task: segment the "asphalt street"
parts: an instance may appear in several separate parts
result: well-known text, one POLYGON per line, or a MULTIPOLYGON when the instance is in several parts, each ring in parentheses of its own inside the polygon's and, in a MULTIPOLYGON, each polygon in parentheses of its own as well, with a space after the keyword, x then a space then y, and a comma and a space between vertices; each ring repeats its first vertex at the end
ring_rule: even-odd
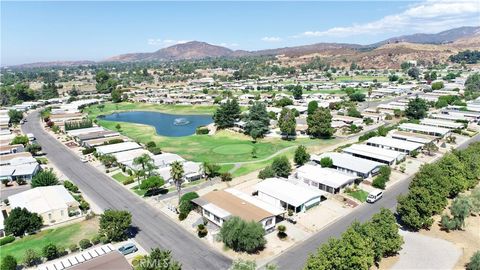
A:
POLYGON ((227 269, 231 264, 231 260, 203 243, 199 239, 176 224, 158 210, 145 202, 140 198, 119 185, 112 179, 92 166, 81 162, 78 156, 71 152, 61 143, 44 131, 39 120, 39 114, 37 110, 27 116, 27 121, 22 127, 24 133, 33 133, 46 154, 48 159, 84 192, 86 196, 102 209, 115 209, 128 210, 132 215, 133 225, 139 229, 135 238, 141 246, 147 250, 158 247, 171 250, 174 257, 182 263, 184 269, 200 269, 204 270, 219 269, 227 269))
MULTIPOLYGON (((409 184, 413 178, 413 176, 396 184, 390 189, 385 192, 383 198, 374 204, 363 204, 358 207, 351 213, 337 220, 302 243, 286 251, 280 256, 273 260, 282 270, 298 269, 302 269, 306 261, 309 254, 314 253, 319 246, 326 242, 330 238, 339 236, 349 227, 352 222, 357 221, 363 222, 369 220, 372 216, 383 208, 395 210, 397 203, 397 197, 401 194, 405 194, 408 190, 409 184)), ((480 134, 477 135, 456 148, 463 149, 473 142, 480 141, 480 134)))

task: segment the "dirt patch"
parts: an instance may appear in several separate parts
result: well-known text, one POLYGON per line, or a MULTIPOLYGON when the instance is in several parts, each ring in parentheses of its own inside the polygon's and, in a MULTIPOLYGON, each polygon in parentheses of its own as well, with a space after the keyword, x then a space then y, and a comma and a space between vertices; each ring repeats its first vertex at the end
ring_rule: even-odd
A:
POLYGON ((72 239, 73 242, 78 242, 83 239, 88 238, 86 239, 91 239, 92 235, 92 231, 98 231, 99 227, 99 219, 100 218, 97 217, 87 220, 81 222, 82 228, 81 233, 80 233, 76 235, 72 239))

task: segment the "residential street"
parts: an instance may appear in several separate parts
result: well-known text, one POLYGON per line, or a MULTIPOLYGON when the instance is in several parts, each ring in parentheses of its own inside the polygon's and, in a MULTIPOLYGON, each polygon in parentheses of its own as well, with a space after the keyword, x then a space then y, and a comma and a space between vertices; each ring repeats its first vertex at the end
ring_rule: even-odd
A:
MULTIPOLYGON (((339 237, 355 220, 363 222, 371 218, 375 213, 379 212, 382 207, 395 210, 397 202, 397 197, 401 194, 406 193, 410 182, 413 177, 408 178, 410 179, 398 183, 384 193, 383 198, 374 204, 363 204, 358 207, 350 214, 339 219, 304 242, 288 250, 283 254, 273 260, 282 270, 301 269, 305 263, 309 254, 315 252, 318 247, 332 237, 339 237)), ((465 148, 472 142, 480 141, 480 134, 477 135, 464 143, 457 148, 461 149, 465 148)))
POLYGON ((159 211, 148 204, 138 197, 122 187, 105 174, 88 164, 82 163, 77 156, 43 130, 39 121, 39 113, 36 111, 28 115, 26 123, 22 127, 24 133, 33 133, 46 154, 48 159, 71 180, 97 205, 103 209, 120 209, 127 210, 132 213, 133 225, 138 227, 139 231, 135 238, 146 250, 157 247, 168 249, 172 250, 173 256, 182 263, 184 269, 226 269, 231 265, 231 260, 210 248, 194 236, 177 225, 159 211))

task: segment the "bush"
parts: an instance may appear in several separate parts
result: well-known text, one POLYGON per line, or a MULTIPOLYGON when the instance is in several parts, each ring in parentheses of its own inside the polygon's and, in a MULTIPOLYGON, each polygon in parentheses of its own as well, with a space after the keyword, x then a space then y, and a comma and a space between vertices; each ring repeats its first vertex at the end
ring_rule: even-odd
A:
POLYGON ((162 153, 161 148, 159 147, 150 147, 146 149, 152 153, 152 154, 157 155, 162 153))
POLYGON ((72 253, 75 252, 79 250, 79 248, 77 244, 71 244, 68 249, 70 249, 68 250, 72 253))
POLYGON ((15 241, 15 237, 11 235, 7 235, 9 236, 6 236, 0 239, 0 246, 2 246, 10 243, 14 241, 15 241))
POLYGON ((82 239, 81 241, 80 239, 79 245, 82 250, 84 250, 91 247, 92 246, 92 242, 91 244, 90 240, 86 239, 82 239))
POLYGON ((2 259, 1 266, 1 270, 15 270, 17 267, 17 263, 16 259, 12 256, 11 255, 7 255, 2 259))
POLYGON ((467 265, 466 270, 479 270, 480 268, 480 251, 478 251, 474 253, 470 259, 470 261, 467 265))
POLYGON ((111 242, 106 236, 101 236, 100 238, 100 242, 103 244, 107 244, 111 242))
POLYGON ((207 127, 201 126, 202 127, 198 127, 196 130, 196 134, 199 135, 205 135, 209 133, 209 129, 207 127))
POLYGON ((197 227, 197 233, 200 238, 201 238, 205 237, 208 233, 208 231, 207 227, 203 224, 199 224, 197 227))
POLYGON ((149 141, 146 145, 147 149, 148 148, 156 147, 156 143, 153 141, 149 141))
POLYGON ((128 178, 127 180, 123 181, 124 182, 121 184, 126 185, 133 183, 134 183, 134 179, 132 178, 128 178))
POLYGON ((104 237, 98 234, 96 235, 93 237, 92 237, 91 241, 93 245, 97 245, 98 244, 101 242, 101 238, 104 237))
POLYGON ((179 209, 180 213, 183 213, 187 215, 187 217, 189 213, 193 208, 193 204, 190 202, 194 199, 198 198, 200 196, 195 192, 187 192, 189 193, 185 193, 180 199, 179 204, 179 209))
POLYGON ((188 213, 180 212, 178 217, 180 221, 182 221, 186 219, 188 215, 188 213))
POLYGON ((95 152, 96 150, 96 148, 92 147, 88 148, 86 148, 82 150, 82 154, 85 155, 87 155, 95 152))
POLYGON ((333 167, 333 160, 329 157, 324 157, 320 160, 320 164, 322 168, 329 168, 333 167))
POLYGON ((55 244, 51 243, 43 247, 42 251, 43 257, 44 257, 48 260, 52 260, 58 258, 60 254, 59 251, 59 250, 55 244))
POLYGON ((273 170, 271 166, 268 166, 259 172, 258 176, 260 179, 264 179, 271 178, 275 176, 275 172, 273 170))
POLYGON ((380 168, 379 175, 377 175, 373 181, 372 186, 377 187, 375 188, 385 189, 386 185, 386 184, 389 180, 389 179, 391 172, 391 168, 388 166, 383 166, 380 168))
POLYGON ((41 263, 41 258, 34 249, 27 249, 25 252, 23 261, 26 266, 31 267, 41 263))
POLYGON ((63 184, 65 188, 71 192, 75 193, 79 193, 79 190, 78 186, 77 186, 71 182, 67 180, 65 180, 63 184))
POLYGON ((277 236, 281 239, 283 239, 287 237, 286 230, 286 226, 284 225, 278 225, 277 228, 278 231, 277 236))
POLYGON ((221 180, 224 182, 228 182, 232 180, 233 178, 231 174, 227 172, 223 173, 221 175, 221 180))
POLYGON ((419 152, 418 150, 414 150, 410 152, 410 156, 413 156, 411 157, 416 158, 418 156, 419 152))

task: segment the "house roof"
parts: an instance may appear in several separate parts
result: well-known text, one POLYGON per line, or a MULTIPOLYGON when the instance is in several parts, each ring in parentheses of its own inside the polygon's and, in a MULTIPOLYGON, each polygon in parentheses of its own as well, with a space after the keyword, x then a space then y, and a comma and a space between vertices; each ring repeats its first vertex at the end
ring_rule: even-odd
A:
POLYGON ((255 189, 270 196, 282 201, 286 202, 290 205, 297 207, 313 199, 320 197, 322 193, 319 191, 315 190, 288 182, 288 181, 277 178, 269 178, 262 181, 255 185, 255 189))
POLYGON ((339 172, 337 170, 328 168, 323 168, 318 165, 305 164, 297 169, 296 172, 297 178, 302 179, 307 179, 311 181, 327 185, 334 188, 338 188, 344 185, 354 182, 358 177, 357 177, 339 172))
POLYGON ((409 123, 404 123, 399 126, 399 129, 403 129, 407 130, 418 131, 424 132, 431 133, 441 134, 442 136, 446 134, 451 130, 449 129, 438 127, 424 125, 409 123))
POLYGON ((378 160, 383 160, 389 162, 389 163, 394 161, 400 158, 403 154, 399 152, 391 150, 385 149, 380 148, 363 144, 354 144, 342 150, 346 153, 352 154, 356 154, 369 157, 374 158, 378 160))
POLYGON ((120 152, 112 153, 112 154, 117 160, 117 162, 122 163, 133 168, 133 160, 137 157, 142 156, 140 155, 146 154, 150 156, 152 156, 152 154, 148 151, 142 148, 138 148, 140 149, 134 149, 120 152))
POLYGON ((389 147, 411 151, 421 148, 423 145, 419 143, 411 142, 403 140, 386 137, 378 136, 377 137, 373 137, 368 139, 366 142, 389 147))
POLYGON ((142 148, 138 143, 134 142, 122 142, 124 143, 119 143, 108 145, 100 146, 96 147, 96 149, 97 153, 102 154, 110 154, 120 152, 137 149, 142 148))
MULTIPOLYGON (((15 153, 4 155, 1 156, 0 161, 0 165, 11 164, 12 164, 16 161, 13 160, 21 159, 25 159, 25 158, 30 160, 30 162, 33 158, 30 152, 21 152, 19 153, 15 153)), ((35 158, 34 160, 36 161, 35 158)))
POLYGON ((329 153, 324 153, 320 155, 311 155, 311 159, 318 162, 324 157, 331 157, 334 166, 342 168, 365 174, 368 174, 376 168, 384 165, 384 164, 377 162, 353 156, 348 154, 343 153, 331 152, 327 152, 329 153))
POLYGON ((449 128, 457 129, 462 128, 464 127, 463 123, 460 123, 452 121, 446 120, 434 119, 424 118, 426 119, 422 119, 421 122, 422 125, 435 126, 449 128))
POLYGON ((30 212, 34 212, 40 214, 48 212, 57 209, 65 209, 72 205, 78 205, 78 203, 72 196, 64 187, 60 185, 52 186, 39 187, 28 190, 8 197, 9 202, 12 209, 18 207, 23 208, 27 208, 30 212))
POLYGON ((400 131, 396 130, 391 133, 390 134, 391 137, 395 137, 405 139, 405 140, 419 143, 424 144, 429 143, 437 139, 437 137, 419 133, 400 131))
POLYGON ((200 197, 204 200, 220 208, 229 213, 233 216, 237 216, 244 220, 249 221, 254 221, 258 222, 264 219, 275 215, 251 203, 236 196, 231 193, 221 190, 212 191, 200 197))

